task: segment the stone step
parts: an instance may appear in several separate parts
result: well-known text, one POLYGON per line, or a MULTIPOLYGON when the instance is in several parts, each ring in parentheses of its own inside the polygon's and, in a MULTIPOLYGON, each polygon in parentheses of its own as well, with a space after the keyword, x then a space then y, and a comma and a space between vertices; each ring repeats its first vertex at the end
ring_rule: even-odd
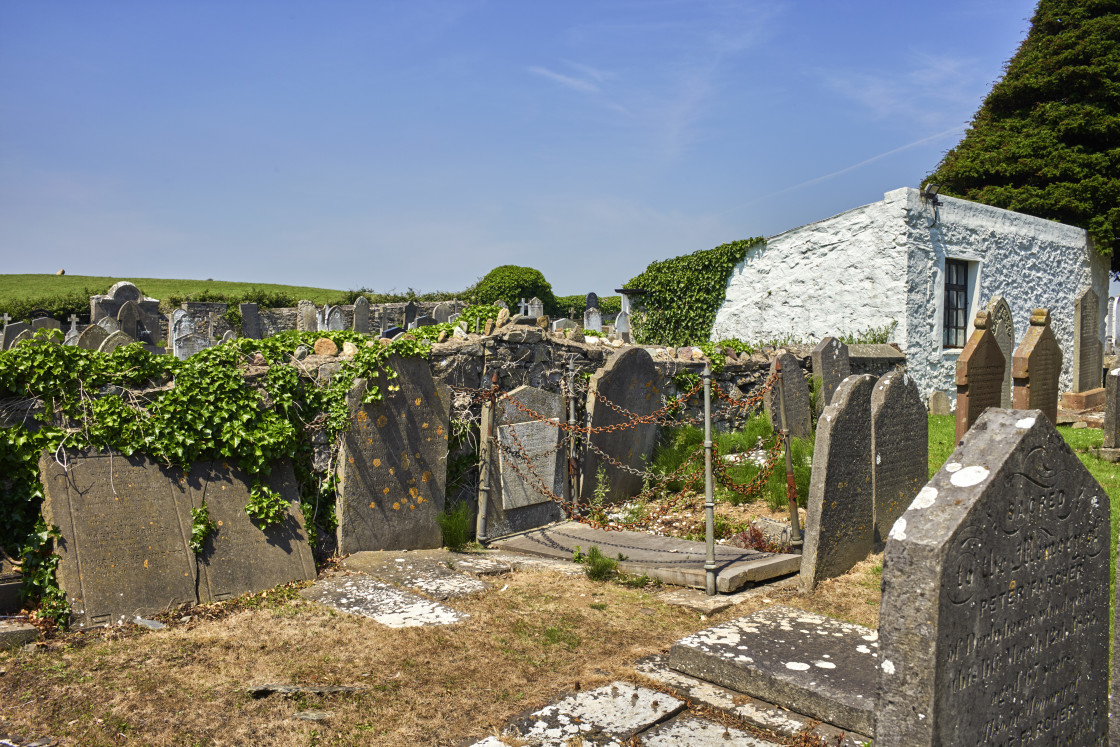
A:
MULTIPOLYGON (((706 586, 706 549, 704 543, 631 531, 609 531, 570 521, 497 540, 491 545, 504 551, 522 553, 557 559, 570 560, 577 546, 585 553, 596 545, 608 557, 625 556, 618 568, 626 573, 643 574, 669 584, 702 588, 706 586)), ((767 553, 718 545, 715 549, 717 592, 732 593, 747 585, 798 572, 801 562, 801 555, 767 553)))
POLYGON ((876 631, 777 604, 748 616, 706 629, 675 643, 670 650, 669 665, 672 669, 714 684, 732 689, 836 726, 864 734, 873 733, 873 715, 878 683, 878 636, 876 631))

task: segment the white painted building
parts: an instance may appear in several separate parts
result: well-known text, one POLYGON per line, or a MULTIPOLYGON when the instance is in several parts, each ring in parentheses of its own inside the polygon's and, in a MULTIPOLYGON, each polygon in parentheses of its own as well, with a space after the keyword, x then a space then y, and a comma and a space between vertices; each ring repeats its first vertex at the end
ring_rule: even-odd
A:
POLYGON ((1032 308, 1050 308, 1053 331, 1063 351, 1062 391, 1071 389, 1075 300, 1091 287, 1099 300, 1099 339, 1103 343, 1109 283, 1109 262, 1092 249, 1084 229, 951 197, 940 196, 937 208, 912 187, 887 192, 882 200, 775 236, 750 250, 729 278, 725 300, 717 313, 711 338, 715 340, 733 337, 751 341, 790 336, 805 340, 850 333, 897 323, 889 341, 898 343, 924 396, 939 388, 955 398, 955 365, 977 312, 997 296, 1005 297, 1012 311, 1017 346, 1026 330, 1032 308))

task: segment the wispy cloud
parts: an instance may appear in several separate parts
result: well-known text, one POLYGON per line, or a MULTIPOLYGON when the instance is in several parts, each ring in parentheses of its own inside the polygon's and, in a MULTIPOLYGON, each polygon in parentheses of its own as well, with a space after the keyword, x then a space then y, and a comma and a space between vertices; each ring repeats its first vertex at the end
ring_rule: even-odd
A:
POLYGON ((553 71, 543 67, 537 66, 532 66, 527 69, 533 73, 544 77, 573 90, 588 93, 599 93, 601 89, 597 84, 588 80, 574 77, 553 71))

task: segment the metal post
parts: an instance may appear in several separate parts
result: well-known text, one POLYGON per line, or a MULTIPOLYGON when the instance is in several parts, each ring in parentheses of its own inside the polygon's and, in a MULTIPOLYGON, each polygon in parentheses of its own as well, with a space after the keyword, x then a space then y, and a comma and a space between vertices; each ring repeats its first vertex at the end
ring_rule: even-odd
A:
MULTIPOLYGON (((488 534, 487 518, 490 487, 490 466, 492 451, 492 423, 494 415, 495 403, 494 394, 496 390, 498 378, 498 371, 493 371, 490 398, 483 406, 480 428, 480 475, 478 495, 478 509, 476 521, 476 541, 483 545, 489 539, 488 534)), ((485 375, 485 347, 484 349, 484 377, 485 375)))
POLYGON ((782 385, 782 371, 780 357, 776 362, 775 370, 776 380, 774 386, 778 389, 781 424, 781 431, 784 443, 786 470, 787 496, 789 507, 791 526, 791 549, 795 552, 801 552, 803 542, 800 529, 795 478, 793 472, 789 430, 787 422, 784 398, 784 389, 782 385))
POLYGON ((576 483, 579 474, 575 448, 576 409, 574 381, 575 370, 573 358, 568 360, 568 375, 569 379, 568 394, 568 409, 569 413, 568 422, 569 426, 567 448, 567 479, 565 483, 565 500, 574 508, 578 487, 576 483))
POLYGON ((711 414, 710 405, 711 369, 710 362, 706 362, 703 373, 704 405, 704 440, 705 462, 705 509, 706 531, 706 559, 705 566, 707 595, 712 596, 716 594, 716 565, 714 551, 715 540, 714 535, 714 508, 712 464, 711 414))

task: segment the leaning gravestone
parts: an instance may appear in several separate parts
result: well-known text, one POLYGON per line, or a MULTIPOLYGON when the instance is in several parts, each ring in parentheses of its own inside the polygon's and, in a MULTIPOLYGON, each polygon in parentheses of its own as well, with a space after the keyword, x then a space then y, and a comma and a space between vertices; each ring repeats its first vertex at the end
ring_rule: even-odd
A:
MULTIPOLYGON (((810 392, 803 372, 795 356, 787 351, 782 351, 772 359, 769 372, 770 380, 775 377, 778 363, 780 360, 782 372, 781 392, 784 397, 786 421, 791 437, 809 440, 812 436, 812 418, 810 408, 810 392)), ((781 403, 778 388, 780 386, 776 383, 764 394, 764 406, 776 431, 782 429, 781 403)))
POLYGON ((872 375, 846 377, 834 395, 833 402, 822 412, 815 439, 800 578, 801 590, 811 591, 820 580, 841 575, 866 558, 872 550, 874 537, 872 457, 871 400, 876 381, 872 375))
POLYGON ((1004 370, 1006 363, 998 344, 989 328, 989 315, 985 310, 976 314, 975 329, 957 361, 955 378, 957 389, 955 441, 959 441, 964 434, 976 421, 986 408, 1000 407, 1004 370))
POLYGON ((1004 357, 1005 362, 1004 377, 1001 392, 1000 407, 1006 409, 1012 407, 1012 358, 1015 347, 1015 334, 1013 320, 1009 305, 1002 296, 997 296, 989 302, 987 308, 989 315, 989 326, 1004 357))
POLYGON ((874 543, 877 548, 883 543, 892 525, 905 511, 928 478, 928 415, 919 395, 916 382, 905 372, 893 371, 879 379, 871 397, 872 445, 872 478, 874 497, 874 543))
POLYGON ((117 331, 109 335, 99 346, 98 351, 106 354, 111 353, 120 347, 136 342, 136 340, 122 331, 117 331))
POLYGON ((831 337, 825 337, 814 348, 811 355, 813 376, 821 378, 820 403, 821 410, 829 404, 836 389, 839 385, 851 372, 848 346, 838 339, 831 337))
POLYGON ((262 339, 263 335, 263 330, 260 317, 258 304, 254 303, 239 303, 239 310, 241 317, 241 336, 248 339, 262 339))
POLYGON ((353 315, 353 330, 360 334, 369 334, 370 330, 370 308, 368 299, 364 296, 359 296, 355 301, 353 315))
POLYGON ((314 303, 308 300, 301 300, 298 302, 297 315, 297 330, 300 332, 314 332, 319 331, 317 319, 317 309, 314 303))
POLYGON ((116 316, 120 329, 123 333, 135 339, 139 339, 139 330, 142 325, 142 320, 143 314, 138 304, 133 301, 127 301, 120 308, 116 316))
POLYGON ((346 398, 352 419, 343 439, 338 468, 339 485, 337 493, 338 547, 341 554, 367 550, 394 550, 441 547, 441 534, 436 518, 444 508, 451 396, 448 386, 434 381, 427 361, 422 358, 390 356, 388 366, 400 375, 390 381, 380 381, 383 400, 363 405, 367 384, 366 379, 357 379, 346 398))
POLYGON ((493 491, 487 518, 489 536, 500 536, 538 527, 562 519, 560 508, 544 490, 558 497, 563 496, 564 464, 565 453, 561 446, 564 432, 554 423, 563 417, 561 398, 558 394, 529 386, 520 386, 498 401, 494 421, 498 444, 496 462, 491 464, 491 474, 499 477, 499 490, 493 491))
POLYGON ((967 745, 990 744, 1041 745, 1104 745, 1108 736, 1110 499, 1040 411, 989 410, 890 531, 883 566, 879 637, 880 680, 875 732, 876 745, 967 745))
POLYGON ((1040 409, 1052 423, 1056 425, 1058 400, 1060 395, 1059 381, 1062 367, 1062 352, 1050 326, 1050 317, 1048 309, 1035 309, 1032 313, 1029 327, 1012 359, 1012 367, 1014 379, 1014 409, 1040 409))
POLYGON ((1082 392, 1101 387, 1102 361, 1102 354, 1099 336, 1099 297, 1090 287, 1076 300, 1074 320, 1073 385, 1072 392, 1082 392))
POLYGON ((100 324, 91 324, 77 337, 77 347, 88 350, 98 350, 103 342, 110 336, 100 324))
MULTIPOLYGON (((628 348, 615 355, 592 377, 587 400, 587 409, 590 427, 597 429, 631 422, 632 416, 615 411, 611 404, 632 415, 643 416, 652 414, 662 407, 661 375, 657 371, 652 358, 643 347, 628 348)), ((604 478, 609 487, 607 500, 614 501, 634 496, 642 490, 642 476, 616 466, 602 457, 600 451, 627 468, 640 471, 645 470, 657 438, 658 428, 657 423, 641 423, 614 431, 593 432, 588 438, 589 447, 586 452, 582 469, 580 497, 587 501, 594 495, 600 467, 604 468, 604 478)))

